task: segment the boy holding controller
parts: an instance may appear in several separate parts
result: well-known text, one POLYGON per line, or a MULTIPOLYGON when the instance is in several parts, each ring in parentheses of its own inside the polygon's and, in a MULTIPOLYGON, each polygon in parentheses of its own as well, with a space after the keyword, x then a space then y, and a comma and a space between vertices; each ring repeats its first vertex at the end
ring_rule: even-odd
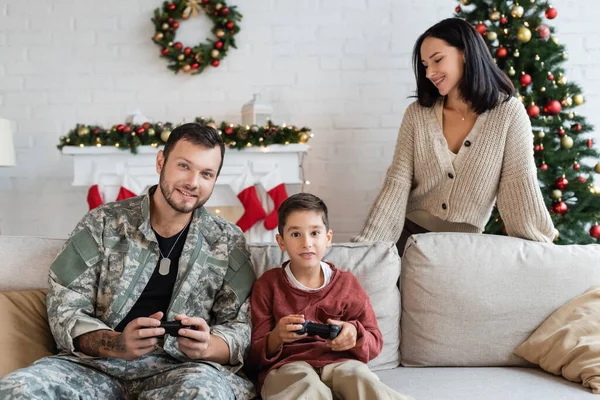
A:
POLYGON ((385 386, 366 364, 381 352, 383 341, 369 298, 354 275, 336 268, 333 264, 321 261, 325 251, 331 244, 332 232, 329 228, 327 208, 323 201, 312 194, 300 193, 290 197, 283 202, 278 212, 279 223, 277 241, 282 251, 287 251, 290 259, 280 267, 267 271, 256 282, 251 296, 252 337, 249 363, 259 371, 259 389, 264 400, 290 399, 330 399, 334 397, 345 399, 409 399, 385 386))

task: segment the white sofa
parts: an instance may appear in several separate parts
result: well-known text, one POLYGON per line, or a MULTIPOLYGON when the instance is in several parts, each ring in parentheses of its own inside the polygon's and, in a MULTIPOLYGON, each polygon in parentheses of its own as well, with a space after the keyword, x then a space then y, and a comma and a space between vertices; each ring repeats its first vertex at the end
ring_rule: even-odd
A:
MULTIPOLYGON (((573 298, 600 284, 600 245, 558 246, 529 242, 512 238, 485 235, 428 233, 414 236, 408 242, 401 269, 395 246, 390 243, 361 244, 357 243, 334 244, 326 258, 342 269, 351 270, 360 280, 371 298, 385 342, 383 353, 370 364, 383 381, 400 392, 421 400, 462 399, 468 400, 495 399, 560 399, 571 400, 595 398, 589 389, 543 371, 511 353, 553 312, 573 298), (396 285, 400 276, 400 292, 396 285)), ((0 236, 0 292, 18 291, 45 288, 48 268, 64 241, 57 239, 0 236)), ((250 248, 257 275, 281 263, 285 258, 275 244, 252 244, 250 248)), ((0 343, 0 358, 15 354, 15 342, 0 343)))

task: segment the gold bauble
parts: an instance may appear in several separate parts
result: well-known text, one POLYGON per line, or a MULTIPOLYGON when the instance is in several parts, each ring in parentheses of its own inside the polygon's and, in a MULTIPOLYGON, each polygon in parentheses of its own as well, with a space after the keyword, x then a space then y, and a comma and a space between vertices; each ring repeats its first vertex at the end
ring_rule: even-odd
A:
POLYGON ((303 144, 307 142, 309 138, 309 135, 307 133, 303 132, 300 136, 299 139, 299 143, 303 144))
POLYGON ((211 52, 211 56, 212 58, 216 58, 218 57, 220 53, 219 54, 219 50, 215 49, 214 48, 211 52))
POLYGON ((573 146, 573 140, 570 136, 566 135, 564 135, 561 139, 560 144, 562 148, 567 149, 571 149, 573 146))
POLYGON ((562 58, 563 60, 567 60, 568 58, 568 56, 566 52, 563 52, 562 54, 562 58))
POLYGON ((567 115, 568 119, 573 119, 575 117, 575 113, 571 113, 573 112, 570 113, 567 115))
POLYGON ((153 128, 149 128, 148 131, 147 130, 149 136, 154 136, 155 134, 155 130, 153 128))
POLYGON ((215 33, 216 36, 220 38, 222 38, 225 34, 225 33, 222 29, 218 29, 215 33))
POLYGON ((185 72, 190 72, 191 70, 191 66, 186 64, 186 66, 185 64, 182 68, 182 70, 185 72))
POLYGON ((514 57, 518 58, 520 55, 520 54, 518 50, 515 50, 513 54, 514 57))
POLYGON ((594 171, 599 174, 600 174, 600 162, 598 162, 594 168, 594 171))
POLYGON ((487 40, 491 42, 495 41, 497 38, 497 33, 493 31, 488 31, 486 35, 487 40))
POLYGON ((166 143, 171 133, 171 131, 169 130, 163 130, 160 136, 162 141, 166 143))
POLYGON ((82 137, 88 135, 90 131, 88 130, 90 129, 85 126, 80 126, 77 132, 80 137, 82 137))
POLYGON ((561 75, 556 79, 556 83, 559 85, 566 85, 568 80, 567 79, 565 76, 561 75))
POLYGON ((552 199, 557 200, 561 199, 563 194, 561 190, 556 189, 552 191, 551 196, 552 199))
POLYGON ((217 3, 216 5, 215 3, 215 8, 216 10, 220 10, 223 6, 221 3, 217 3))
POLYGON ((545 87, 541 87, 540 90, 541 92, 545 92, 546 90, 546 88, 545 87))
POLYGON ((154 39, 154 40, 159 41, 164 37, 163 33, 159 32, 155 34, 154 39))
POLYGON ((518 29, 517 34, 517 39, 521 42, 526 43, 530 41, 532 36, 532 35, 531 31, 527 28, 526 27, 522 27, 518 29))
POLYGON ((537 136, 541 139, 545 137, 545 132, 543 131, 539 131, 537 136))
POLYGON ((471 4, 471 0, 461 0, 460 2, 463 6, 467 6, 471 4))
POLYGON ((186 58, 185 57, 183 54, 179 54, 181 55, 178 55, 177 59, 180 61, 182 61, 186 58))
POLYGON ((559 230, 555 228, 554 231, 554 241, 557 241, 559 238, 560 234, 559 230))
POLYGON ((524 10, 522 6, 516 4, 516 5, 513 6, 511 10, 511 15, 515 18, 520 18, 523 16, 524 12, 524 10))
POLYGON ((501 17, 501 15, 499 11, 492 11, 494 12, 490 13, 489 18, 491 21, 498 21, 501 17))
POLYGON ((573 103, 573 99, 569 97, 568 97, 564 99, 564 105, 568 107, 571 107, 573 103))
POLYGON ((165 23, 162 25, 162 29, 164 30, 168 30, 170 26, 168 25, 170 24, 165 23))
POLYGON ((581 94, 577 94, 572 98, 573 102, 577 105, 580 105, 584 103, 584 98, 581 94))
POLYGON ((510 76, 514 76, 516 73, 516 72, 513 66, 511 66, 508 71, 508 75, 510 76))

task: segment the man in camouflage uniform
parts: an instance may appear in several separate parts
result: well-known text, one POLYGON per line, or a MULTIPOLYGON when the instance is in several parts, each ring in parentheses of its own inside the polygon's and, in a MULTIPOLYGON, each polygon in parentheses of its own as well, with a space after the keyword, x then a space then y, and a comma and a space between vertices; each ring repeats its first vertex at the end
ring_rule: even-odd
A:
POLYGON ((254 386, 239 373, 250 342, 250 324, 248 314, 248 297, 255 278, 244 237, 236 226, 207 212, 203 206, 210 196, 221 168, 224 151, 222 139, 214 129, 197 124, 186 124, 174 129, 164 150, 157 155, 157 170, 160 174, 160 184, 150 189, 147 195, 105 205, 91 211, 80 221, 51 267, 47 300, 49 323, 57 344, 62 351, 59 355, 42 359, 27 368, 11 373, 0 382, 0 398, 55 399, 79 398, 102 399, 136 398, 145 399, 248 399, 254 397, 254 386), (170 266, 162 264, 176 246, 162 249, 161 241, 176 237, 175 244, 184 233, 179 256, 170 266), (180 337, 167 336, 159 326, 161 320, 175 320, 193 328, 179 330, 180 337), (144 313, 165 287, 160 280, 171 276, 172 282, 163 301, 163 308, 144 313))

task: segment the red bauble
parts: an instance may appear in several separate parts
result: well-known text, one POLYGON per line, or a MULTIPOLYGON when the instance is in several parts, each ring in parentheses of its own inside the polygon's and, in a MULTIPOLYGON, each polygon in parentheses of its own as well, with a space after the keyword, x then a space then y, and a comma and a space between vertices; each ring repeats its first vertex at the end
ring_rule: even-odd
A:
POLYGON ((168 18, 167 21, 170 25, 171 24, 175 22, 174 18, 170 17, 172 18, 168 18))
POLYGON ((540 112, 540 108, 536 105, 531 105, 527 107, 527 112, 530 118, 535 118, 539 116, 540 112))
POLYGON ((458 13, 462 11, 460 10, 462 10, 460 6, 458 6, 455 8, 455 12, 458 13))
POLYGON ((559 127, 558 134, 561 136, 565 134, 565 131, 563 127, 561 127, 560 129, 559 127))
POLYGON ((504 25, 508 23, 508 19, 506 17, 502 17, 500 20, 500 23, 504 25))
POLYGON ((587 142, 587 146, 590 150, 591 149, 593 145, 593 141, 592 139, 588 139, 587 142))
POLYGON ((192 49, 188 47, 186 47, 183 52, 185 55, 189 55, 191 53, 192 49))
POLYGON ((597 224, 595 224, 595 225, 591 227, 589 232, 590 236, 596 239, 599 239, 600 237, 600 226, 597 224))
POLYGON ((141 127, 137 129, 136 132, 138 134, 143 134, 145 131, 146 130, 142 127, 141 127))
POLYGON ((221 7, 220 14, 223 16, 227 16, 229 13, 229 8, 225 7, 223 7, 222 9, 221 7))
POLYGON ((100 129, 97 128, 93 130, 93 133, 97 135, 98 134, 100 133, 100 129))
POLYGON ((576 171, 580 170, 580 166, 576 161, 573 166, 573 169, 576 171))
POLYGON ((555 8, 551 7, 552 8, 548 8, 545 13, 546 18, 551 19, 557 18, 556 17, 558 12, 557 11, 555 8))
POLYGON ((550 29, 547 26, 543 25, 539 25, 536 29, 541 40, 546 40, 550 37, 551 33, 550 29))
POLYGON ((210 0, 202 0, 202 2, 206 4, 207 2, 208 4, 210 0))
POLYGON ((571 130, 576 133, 578 133, 582 131, 582 125, 578 123, 571 125, 571 130))
POLYGON ((176 9, 176 5, 174 4, 170 4, 168 7, 168 9, 172 11, 176 9))
POLYGON ((212 66, 214 67, 218 67, 220 63, 218 59, 214 59, 211 63, 212 66))
POLYGON ((117 126, 117 130, 119 131, 123 131, 124 127, 124 125, 120 124, 117 126))
POLYGON ((548 76, 548 80, 552 81, 553 79, 554 81, 554 75, 551 73, 549 73, 548 76))
POLYGON ((561 111, 562 108, 560 102, 556 100, 549 100, 546 104, 544 108, 544 112, 545 114, 554 115, 558 115, 561 111))
POLYGON ((170 51, 166 48, 163 48, 161 52, 161 53, 163 56, 167 56, 169 52, 170 51))
POLYGON ((535 151, 538 152, 543 150, 543 146, 541 145, 536 145, 534 148, 535 151))
POLYGON ((174 29, 178 29, 179 27, 179 23, 177 22, 173 22, 172 24, 172 28, 174 29))
POLYGON ((584 176, 579 176, 576 178, 579 183, 584 184, 588 181, 587 180, 584 176))
POLYGON ((531 75, 527 74, 523 74, 520 78, 520 82, 522 87, 525 87, 532 83, 532 79, 531 75))
POLYGON ((222 41, 217 41, 215 44, 215 48, 220 50, 221 49, 223 48, 224 44, 222 41))
POLYGON ((235 23, 231 21, 226 24, 227 29, 231 29, 230 30, 234 29, 235 25, 235 23))
POLYGON ((132 130, 130 126, 126 126, 123 128, 123 132, 128 133, 132 132, 130 131, 132 130))
POLYGON ((225 130, 225 134, 230 135, 233 133, 233 128, 230 126, 228 126, 225 130))
POLYGON ((499 58, 503 58, 507 57, 508 53, 507 49, 504 47, 499 47, 496 51, 496 56, 499 58))
POLYGON ((182 43, 178 42, 177 41, 174 45, 175 48, 179 50, 181 50, 183 47, 182 43))
POLYGON ((545 163, 544 163, 540 166, 540 170, 545 171, 549 170, 548 169, 548 165, 545 163))
POLYGON ((568 184, 568 180, 563 176, 564 177, 558 178, 555 182, 555 184, 558 189, 562 191, 566 188, 568 184))
POLYGON ((152 125, 148 122, 146 122, 142 124, 142 127, 145 129, 149 129, 151 126, 152 125))
POLYGON ((568 206, 567 205, 564 201, 561 201, 556 204, 554 209, 557 214, 562 215, 566 214, 568 210, 568 206))
POLYGON ((479 34, 483 35, 487 32, 487 28, 485 24, 481 23, 475 26, 475 28, 479 34))
POLYGON ((193 70, 197 70, 199 68, 199 64, 197 63, 193 63, 191 66, 191 67, 193 70))

